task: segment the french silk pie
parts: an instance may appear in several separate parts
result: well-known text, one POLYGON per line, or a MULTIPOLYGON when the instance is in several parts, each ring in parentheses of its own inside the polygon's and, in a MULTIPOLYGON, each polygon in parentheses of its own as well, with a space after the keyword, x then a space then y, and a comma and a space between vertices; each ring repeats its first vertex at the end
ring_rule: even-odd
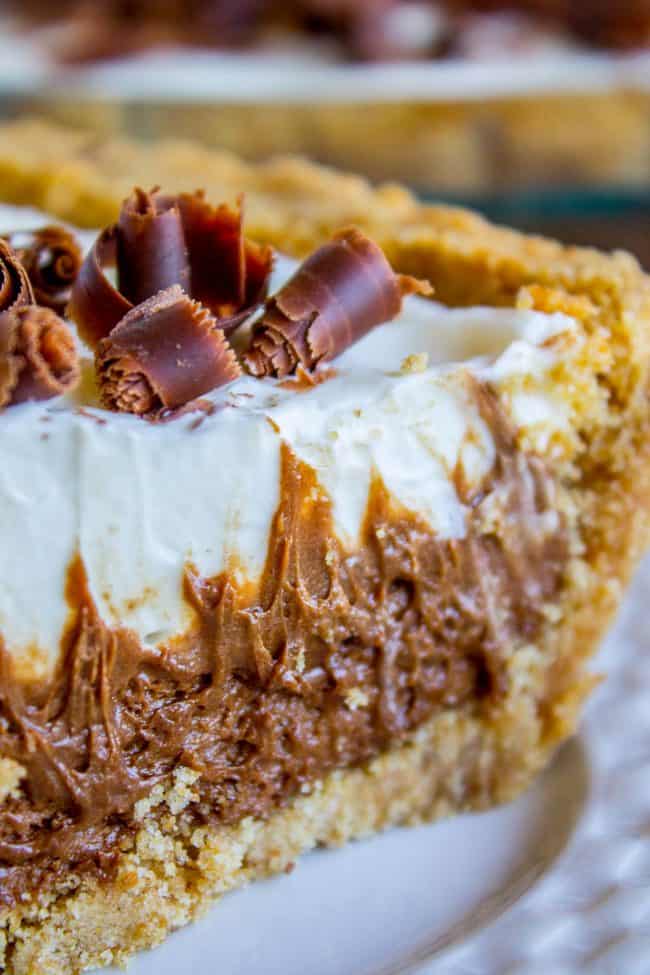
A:
MULTIPOLYGON (((0 948, 7 973, 69 973, 116 962, 159 941, 228 889, 291 865, 301 852, 384 829, 505 802, 522 792, 575 727, 581 704, 595 681, 586 666, 647 540, 650 459, 648 406, 650 289, 634 258, 576 249, 498 229, 465 212, 421 205, 396 188, 372 190, 360 181, 293 161, 257 168, 215 156, 211 166, 194 166, 190 153, 162 189, 128 190, 106 229, 89 233, 57 225, 56 216, 90 227, 113 208, 118 187, 86 165, 66 174, 25 158, 3 185, 16 202, 35 202, 55 216, 12 207, 0 209, 0 724, 0 948), (208 193, 188 191, 201 168, 208 193)), ((130 147, 130 172, 146 186, 145 150, 130 147)))

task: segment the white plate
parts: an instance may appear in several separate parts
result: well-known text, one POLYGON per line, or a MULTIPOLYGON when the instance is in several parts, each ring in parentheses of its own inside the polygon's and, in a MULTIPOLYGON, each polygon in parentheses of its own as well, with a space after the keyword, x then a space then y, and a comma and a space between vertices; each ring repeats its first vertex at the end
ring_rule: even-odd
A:
POLYGON ((609 675, 588 704, 580 734, 565 746, 550 769, 524 797, 510 806, 486 814, 467 816, 417 829, 399 830, 335 851, 316 852, 302 859, 294 872, 226 896, 204 920, 172 936, 160 949, 139 956, 129 971, 133 975, 177 975, 181 973, 232 975, 400 975, 417 972, 444 975, 568 975, 585 971, 615 975, 646 975, 650 970, 650 652, 650 562, 646 560, 595 666, 609 675))

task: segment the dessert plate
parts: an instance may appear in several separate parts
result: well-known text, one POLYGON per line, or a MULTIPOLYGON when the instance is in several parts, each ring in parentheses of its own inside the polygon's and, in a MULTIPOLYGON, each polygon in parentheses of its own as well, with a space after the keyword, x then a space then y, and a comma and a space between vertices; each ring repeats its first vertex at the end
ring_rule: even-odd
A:
POLYGON ((488 975, 596 973, 647 973, 650 969, 650 660, 647 650, 650 639, 650 561, 644 561, 620 615, 593 667, 608 676, 589 702, 579 735, 569 742, 533 788, 517 802, 498 810, 413 829, 397 830, 339 851, 320 851, 304 858, 292 873, 225 897, 204 919, 174 935, 161 949, 138 956, 129 970, 135 975, 171 975, 176 972, 283 975, 386 975, 488 975))

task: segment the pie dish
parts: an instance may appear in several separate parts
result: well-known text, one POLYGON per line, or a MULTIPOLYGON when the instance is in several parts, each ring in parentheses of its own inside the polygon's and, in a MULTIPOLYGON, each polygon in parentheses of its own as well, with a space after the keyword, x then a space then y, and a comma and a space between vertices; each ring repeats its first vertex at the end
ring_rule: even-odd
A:
MULTIPOLYGON (((422 206, 397 187, 373 190, 361 180, 295 161, 256 168, 223 156, 142 149, 124 146, 124 179, 154 182, 147 167, 155 156, 168 195, 204 182, 208 198, 218 202, 245 191, 246 226, 256 260, 269 244, 279 252, 266 308, 241 340, 250 374, 199 393, 210 407, 163 417, 107 390, 104 364, 138 356, 117 341, 149 298, 146 288, 118 294, 135 305, 97 346, 103 406, 128 405, 127 416, 98 406, 88 349, 80 346, 81 385, 59 397, 9 404, 0 416, 2 715, 1 897, 7 972, 67 972, 123 960, 184 924, 224 891, 257 877, 289 868, 302 852, 381 830, 509 801, 526 788, 576 726, 582 702, 596 680, 587 665, 648 538, 648 392, 650 289, 633 257, 575 249, 497 228, 462 210, 422 206), (283 284, 306 253, 317 284, 309 326, 328 315, 321 301, 323 281, 342 304, 358 301, 360 282, 342 292, 313 256, 342 242, 354 248, 368 233, 385 252, 404 291, 433 285, 435 303, 413 295, 317 367, 287 339, 306 291, 283 284), (280 333, 306 368, 279 366, 275 341, 272 377, 249 358, 280 333), (329 238, 352 222, 358 237, 329 238)), ((102 150, 83 160, 31 157, 27 138, 2 165, 6 195, 91 228, 115 219, 123 191, 103 173, 102 150)), ((3 232, 43 225, 44 216, 6 209, 3 232)), ((363 269, 394 286, 378 252, 363 244, 363 269)), ((180 405, 148 372, 164 413, 180 405)), ((73 290, 71 310, 87 340, 87 321, 73 290)), ((104 261, 97 245, 83 267, 104 261)), ((192 303, 213 300, 188 288, 192 303)))

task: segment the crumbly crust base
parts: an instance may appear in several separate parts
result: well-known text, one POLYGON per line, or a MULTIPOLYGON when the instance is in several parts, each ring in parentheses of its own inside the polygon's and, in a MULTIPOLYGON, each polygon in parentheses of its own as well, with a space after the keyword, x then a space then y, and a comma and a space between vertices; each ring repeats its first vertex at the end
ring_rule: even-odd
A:
MULTIPOLYGON (((544 636, 533 646, 514 647, 510 659, 510 691, 499 707, 485 714, 473 709, 440 713, 408 741, 363 768, 331 774, 323 783, 265 821, 244 821, 236 827, 188 831, 183 813, 193 800, 191 771, 178 769, 174 781, 140 805, 141 827, 133 845, 121 854, 117 880, 107 883, 75 876, 0 920, 0 942, 8 975, 60 975, 124 960, 136 950, 160 942, 170 930, 191 920, 225 890, 287 867, 301 853, 319 844, 336 845, 395 824, 427 821, 465 809, 483 809, 519 795, 576 726, 582 701, 596 680, 587 671, 587 661, 617 607, 625 584, 650 537, 650 285, 632 257, 622 254, 607 256, 496 228, 465 210, 422 206, 400 187, 373 189, 362 180, 290 159, 255 168, 227 156, 176 143, 145 148, 132 144, 88 145, 82 137, 29 122, 0 129, 0 186, 5 199, 37 205, 79 224, 96 225, 111 219, 123 194, 134 182, 161 183, 171 190, 205 184, 210 196, 231 198, 244 187, 252 233, 296 255, 305 252, 342 224, 356 222, 381 241, 398 270, 432 279, 439 299, 455 305, 531 303, 576 314, 589 338, 585 368, 592 382, 577 395, 574 418, 576 445, 560 471, 577 512, 579 532, 562 603, 549 617, 544 636)), ((4 788, 15 787, 16 769, 0 769, 4 788)))

